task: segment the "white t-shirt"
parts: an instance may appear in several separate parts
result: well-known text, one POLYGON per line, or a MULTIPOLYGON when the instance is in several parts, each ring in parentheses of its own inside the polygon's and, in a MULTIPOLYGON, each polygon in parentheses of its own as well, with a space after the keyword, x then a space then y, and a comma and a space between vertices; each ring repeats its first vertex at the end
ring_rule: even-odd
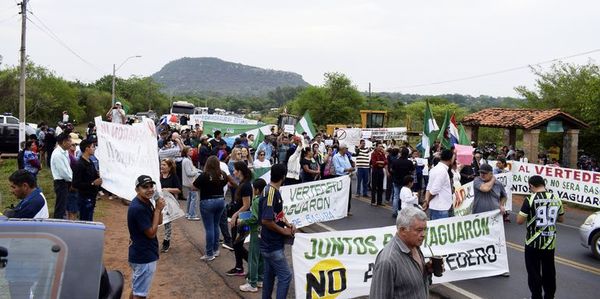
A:
MULTIPOLYGON (((221 161, 220 162, 220 170, 226 173, 227 176, 231 175, 229 169, 228 165, 225 163, 221 161)), ((223 188, 224 194, 223 192, 224 196, 226 194, 228 189, 228 185, 226 184, 223 188)))
POLYGON ((430 200, 429 204, 429 208, 439 211, 445 211, 449 210, 452 205, 452 195, 451 184, 450 179, 448 173, 448 166, 440 161, 436 166, 432 168, 429 174, 429 181, 427 187, 427 191, 434 195, 430 200))
POLYGON ((255 169, 256 168, 262 168, 271 167, 271 165, 270 161, 265 159, 262 163, 259 159, 253 161, 255 162, 253 164, 255 169))
POLYGON ((125 113, 123 109, 113 109, 111 113, 112 113, 111 123, 116 123, 123 124, 124 122, 124 117, 125 113))
POLYGON ((418 204, 418 198, 413 194, 411 189, 407 187, 403 186, 401 189, 400 194, 400 198, 402 203, 401 206, 404 207, 412 206, 416 204, 418 204))
POLYGON ((68 123, 69 119, 69 115, 67 114, 63 114, 62 118, 62 122, 64 123, 68 123))

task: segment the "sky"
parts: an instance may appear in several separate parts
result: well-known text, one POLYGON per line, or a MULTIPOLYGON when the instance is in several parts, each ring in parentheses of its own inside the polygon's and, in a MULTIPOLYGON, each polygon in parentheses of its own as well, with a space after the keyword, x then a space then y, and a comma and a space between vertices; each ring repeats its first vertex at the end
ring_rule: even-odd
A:
MULTIPOLYGON (((340 72, 349 77, 359 90, 366 91, 370 82, 375 93, 383 91, 433 95, 455 93, 468 95, 519 96, 513 89, 520 84, 534 89, 536 77, 527 66, 554 59, 596 50, 592 53, 562 60, 569 63, 580 64, 600 61, 600 42, 598 38, 600 1, 517 0, 485 1, 456 0, 450 1, 363 1, 359 0, 249 1, 182 1, 135 0, 121 1, 30 0, 26 48, 30 59, 68 80, 91 82, 111 73, 113 64, 118 66, 130 56, 139 55, 143 57, 128 60, 117 72, 118 77, 148 76, 158 71, 168 62, 184 57, 217 57, 227 61, 265 68, 296 72, 312 85, 323 84, 324 72, 340 72), (520 67, 524 67, 513 71, 487 76, 480 75, 520 67), (477 78, 438 84, 432 83, 476 76, 477 78)), ((16 0, 0 0, 0 53, 3 57, 1 68, 17 65, 19 61, 21 23, 16 0)), ((552 63, 538 65, 543 70, 548 70, 552 63)))

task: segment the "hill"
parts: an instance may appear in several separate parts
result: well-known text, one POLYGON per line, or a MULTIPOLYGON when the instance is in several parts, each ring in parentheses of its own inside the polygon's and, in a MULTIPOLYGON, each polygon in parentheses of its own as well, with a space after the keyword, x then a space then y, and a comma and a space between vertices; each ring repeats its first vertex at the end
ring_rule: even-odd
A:
POLYGON ((291 72, 266 69, 229 62, 216 58, 205 57, 197 58, 186 58, 170 61, 158 72, 152 75, 153 79, 162 85, 162 91, 171 95, 188 94, 201 95, 205 94, 243 96, 263 96, 279 87, 289 87, 308 86, 308 83, 303 80, 301 75, 291 72))

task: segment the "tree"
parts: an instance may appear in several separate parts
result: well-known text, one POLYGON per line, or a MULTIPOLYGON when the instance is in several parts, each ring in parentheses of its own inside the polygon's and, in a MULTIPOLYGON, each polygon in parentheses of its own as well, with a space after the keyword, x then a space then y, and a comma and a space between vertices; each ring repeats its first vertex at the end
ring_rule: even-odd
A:
MULTIPOLYGON (((600 105, 600 67, 591 62, 585 65, 578 65, 563 63, 554 64, 548 72, 537 69, 531 69, 537 77, 535 90, 531 90, 521 85, 514 89, 526 99, 525 106, 540 109, 558 108, 587 123, 591 128, 580 130, 579 145, 581 149, 596 156, 600 156, 600 149, 597 145, 597 139, 600 134, 600 115, 597 110, 600 105)), ((549 142, 555 142, 556 140, 547 139, 542 141, 546 147, 550 146, 549 142)), ((562 137, 557 134, 554 139, 562 137)))
POLYGON ((297 115, 303 115, 306 110, 309 110, 313 120, 317 125, 336 124, 340 123, 345 124, 349 124, 356 123, 360 120, 359 109, 364 102, 364 98, 357 89, 345 75, 338 73, 325 73, 325 82, 323 86, 311 86, 304 89, 295 99, 291 104, 291 111, 297 115))

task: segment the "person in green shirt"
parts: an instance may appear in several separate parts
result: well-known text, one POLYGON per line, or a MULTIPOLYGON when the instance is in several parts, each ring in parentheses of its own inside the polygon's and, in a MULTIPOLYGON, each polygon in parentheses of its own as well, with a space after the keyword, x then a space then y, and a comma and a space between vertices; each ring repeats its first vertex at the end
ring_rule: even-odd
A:
POLYGON ((260 250, 260 242, 259 235, 261 226, 259 220, 259 203, 262 192, 266 185, 265 180, 258 178, 253 183, 253 192, 254 196, 252 200, 250 209, 251 215, 249 218, 243 219, 238 218, 238 225, 248 225, 250 228, 250 240, 248 260, 248 266, 247 283, 243 285, 240 285, 239 289, 244 292, 258 292, 258 287, 262 287, 263 275, 264 271, 263 264, 263 259, 260 250))

